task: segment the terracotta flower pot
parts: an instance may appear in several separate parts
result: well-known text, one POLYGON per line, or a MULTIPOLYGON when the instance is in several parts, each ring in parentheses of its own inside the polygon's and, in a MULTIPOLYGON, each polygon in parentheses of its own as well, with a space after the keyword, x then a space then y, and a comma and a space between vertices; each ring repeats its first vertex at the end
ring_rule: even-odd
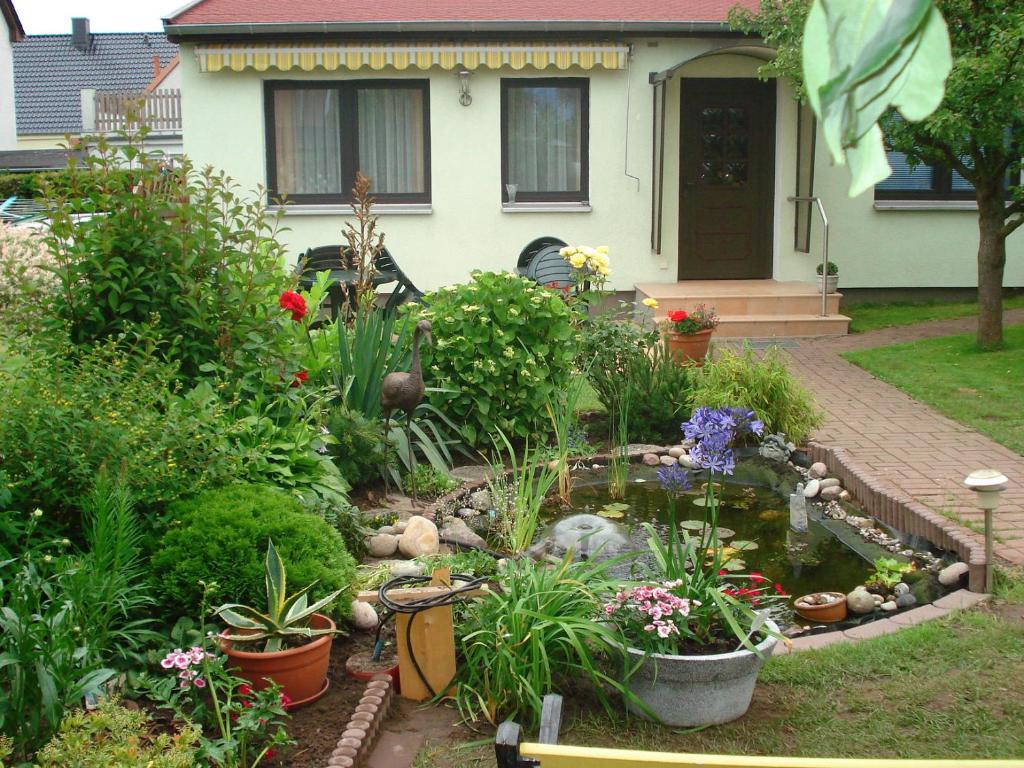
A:
POLYGON ((808 621, 823 623, 832 623, 841 621, 847 617, 847 600, 845 594, 838 592, 828 592, 824 593, 816 593, 799 597, 794 603, 794 607, 797 613, 808 621), (813 604, 807 601, 813 598, 818 594, 825 594, 836 597, 835 601, 823 605, 813 604))
POLYGON ((666 334, 669 350, 678 363, 695 363, 700 366, 708 351, 713 329, 709 328, 689 334, 681 334, 670 330, 666 334))
MULTIPOLYGON (((239 649, 226 639, 220 641, 221 650, 228 656, 228 666, 236 669, 238 675, 248 681, 256 690, 267 687, 267 677, 282 688, 282 692, 291 699, 291 709, 316 701, 325 693, 328 687, 327 673, 333 639, 333 635, 323 635, 302 646, 269 653, 239 649)), ((309 624, 313 629, 335 629, 336 625, 329 617, 319 614, 313 614, 309 624)))

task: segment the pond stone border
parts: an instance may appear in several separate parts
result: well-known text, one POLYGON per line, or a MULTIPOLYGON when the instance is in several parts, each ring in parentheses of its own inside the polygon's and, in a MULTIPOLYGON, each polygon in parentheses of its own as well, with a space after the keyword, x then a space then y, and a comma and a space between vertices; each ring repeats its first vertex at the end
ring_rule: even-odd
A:
POLYGON ((340 738, 327 763, 328 768, 353 768, 364 765, 371 752, 393 701, 394 692, 391 677, 386 674, 377 674, 368 683, 364 693, 340 738))
POLYGON ((986 562, 984 544, 973 538, 956 523, 913 499, 892 489, 887 483, 862 465, 844 448, 827 446, 811 441, 808 445, 808 454, 812 461, 823 461, 831 473, 840 479, 843 485, 866 512, 901 532, 921 536, 940 548, 956 552, 959 558, 969 565, 969 589, 975 593, 982 593, 984 589, 986 562))

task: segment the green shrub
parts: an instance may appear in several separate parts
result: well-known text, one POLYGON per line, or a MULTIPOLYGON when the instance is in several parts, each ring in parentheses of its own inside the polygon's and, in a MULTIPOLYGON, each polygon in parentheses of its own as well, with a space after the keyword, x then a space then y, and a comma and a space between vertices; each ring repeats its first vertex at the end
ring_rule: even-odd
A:
POLYGON ((486 446, 499 429, 512 438, 525 438, 541 433, 548 423, 543 404, 556 392, 564 388, 571 372, 574 349, 574 335, 570 309, 559 295, 530 280, 510 273, 475 272, 471 283, 447 287, 427 295, 421 316, 431 321, 434 344, 427 373, 428 385, 446 390, 430 392, 431 402, 458 426, 463 439, 472 446, 486 446))
MULTIPOLYGON (((362 560, 368 552, 366 541, 367 537, 373 534, 378 523, 375 519, 363 515, 358 508, 350 504, 337 504, 319 498, 302 504, 307 511, 320 517, 340 534, 346 549, 357 562, 362 560)), ((390 520, 379 522, 379 525, 387 525, 394 521, 390 520)))
POLYGON ((341 473, 352 486, 359 486, 380 478, 388 459, 383 440, 383 424, 345 406, 341 406, 332 410, 327 419, 327 427, 335 441, 329 447, 330 453, 341 473))
MULTIPOLYGON (((24 198, 41 198, 47 193, 67 194, 73 186, 78 190, 87 192, 92 189, 100 187, 104 182, 84 168, 78 167, 73 171, 68 170, 46 171, 31 173, 0 173, 0 200, 13 196, 24 198)), ((123 169, 111 173, 119 173, 129 189, 132 185, 131 172, 123 169)))
MULTIPOLYGON (((435 499, 454 489, 458 483, 446 473, 440 472, 428 464, 416 464, 415 471, 417 493, 421 498, 430 499, 435 499)), ((411 490, 411 473, 407 473, 403 480, 403 486, 407 493, 411 490)))
MULTIPOLYGON (((217 583, 217 599, 254 605, 265 599, 264 560, 268 538, 272 538, 287 568, 291 588, 298 588, 319 580, 311 596, 317 600, 335 590, 350 587, 354 582, 355 562, 346 550, 340 534, 320 517, 305 510, 297 499, 273 488, 240 484, 206 492, 170 505, 166 530, 152 559, 152 570, 160 578, 160 593, 166 606, 184 614, 190 613, 199 603, 202 592, 199 582, 217 583)), ((350 613, 349 601, 343 597, 334 606, 331 614, 342 619, 350 613)))
POLYGON ((105 699, 94 712, 76 710, 65 717, 61 724, 59 733, 35 756, 39 768, 191 768, 195 763, 195 747, 199 739, 199 734, 195 726, 188 724, 172 735, 160 732, 144 711, 126 709, 113 700, 105 699))
POLYGON ((630 439, 635 441, 670 440, 678 437, 680 423, 686 418, 694 384, 693 367, 677 365, 657 330, 649 330, 606 313, 588 320, 582 325, 583 337, 578 358, 578 366, 585 371, 601 403, 609 414, 618 412, 617 402, 629 402, 628 427, 630 439))
POLYGON ((802 443, 812 430, 824 423, 824 415, 811 394, 788 369, 785 356, 777 347, 771 347, 760 358, 746 345, 740 352, 722 348, 706 361, 697 376, 691 404, 694 408, 704 406, 713 408, 736 406, 751 408, 765 425, 765 433, 783 433, 793 442, 802 443))
POLYGON ((223 408, 217 398, 177 394, 176 368, 141 351, 128 351, 111 342, 99 346, 50 354, 28 347, 23 356, 12 355, 0 363, 0 457, 15 508, 30 509, 38 507, 69 521, 100 470, 122 479, 140 506, 151 506, 229 479, 237 469, 237 460, 228 454, 222 430, 223 408))

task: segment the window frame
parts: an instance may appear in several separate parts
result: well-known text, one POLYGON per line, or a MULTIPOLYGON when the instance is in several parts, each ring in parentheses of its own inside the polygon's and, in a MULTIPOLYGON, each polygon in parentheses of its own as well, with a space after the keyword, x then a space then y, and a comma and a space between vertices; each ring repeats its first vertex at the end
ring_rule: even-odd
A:
POLYGON ((590 79, 586 77, 502 77, 500 85, 500 152, 501 174, 500 196, 503 205, 509 204, 507 188, 509 152, 508 139, 508 91, 513 88, 549 87, 577 88, 580 92, 580 191, 552 192, 516 192, 516 203, 589 203, 590 129, 590 79))
POLYGON ((432 195, 430 116, 430 79, 373 78, 353 80, 264 80, 265 154, 268 204, 278 204, 283 199, 299 205, 348 204, 352 202, 351 188, 354 184, 356 173, 359 169, 358 91, 370 89, 391 89, 420 90, 423 101, 423 118, 422 135, 424 158, 424 192, 412 193, 372 193, 376 202, 383 204, 430 204, 432 195), (347 186, 340 194, 282 194, 277 188, 275 102, 274 94, 280 90, 334 90, 338 92, 341 171, 341 179, 349 179, 347 186), (353 139, 346 144, 344 138, 347 134, 353 139))

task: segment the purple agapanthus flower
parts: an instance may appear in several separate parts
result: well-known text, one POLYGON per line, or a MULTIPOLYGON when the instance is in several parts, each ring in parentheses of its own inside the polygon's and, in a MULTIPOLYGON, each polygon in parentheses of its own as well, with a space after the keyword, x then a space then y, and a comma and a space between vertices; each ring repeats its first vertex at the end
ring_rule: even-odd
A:
POLYGON ((764 425, 751 409, 727 407, 715 409, 700 406, 693 413, 690 420, 682 424, 682 429, 686 438, 696 442, 690 454, 695 466, 720 474, 733 474, 735 466, 735 456, 731 446, 737 437, 744 434, 755 434, 760 436, 764 430, 764 425))
POLYGON ((692 484, 688 472, 676 463, 675 465, 661 467, 657 472, 657 476, 662 488, 670 495, 679 495, 692 489, 692 484))

